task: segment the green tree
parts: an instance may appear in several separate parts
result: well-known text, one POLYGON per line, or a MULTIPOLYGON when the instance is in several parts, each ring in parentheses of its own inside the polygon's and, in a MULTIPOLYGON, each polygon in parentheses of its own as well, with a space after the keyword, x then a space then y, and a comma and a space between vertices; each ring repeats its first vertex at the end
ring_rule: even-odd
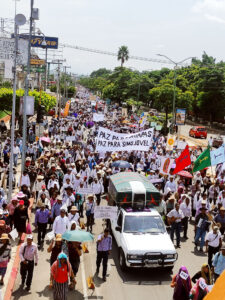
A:
POLYGON ((92 72, 90 75, 91 78, 96 77, 107 77, 110 73, 111 75, 112 71, 105 68, 101 68, 97 70, 92 72))
POLYGON ((117 59, 121 61, 121 67, 123 67, 125 61, 128 61, 129 57, 129 52, 128 47, 123 45, 123 46, 120 47, 118 51, 117 59))

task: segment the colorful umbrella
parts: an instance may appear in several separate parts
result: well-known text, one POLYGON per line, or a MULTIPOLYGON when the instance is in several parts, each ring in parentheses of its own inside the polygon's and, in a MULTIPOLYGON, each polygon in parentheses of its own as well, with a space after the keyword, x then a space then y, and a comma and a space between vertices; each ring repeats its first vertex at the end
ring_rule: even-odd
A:
POLYGON ((112 167, 116 167, 125 169, 126 168, 130 168, 131 166, 131 164, 129 162, 121 160, 117 160, 119 161, 116 161, 112 163, 112 167))
POLYGON ((51 139, 48 137, 41 137, 40 140, 44 142, 51 143, 51 139))
POLYGON ((183 171, 185 170, 178 172, 177 175, 179 175, 183 177, 190 178, 194 177, 192 175, 192 174, 187 171, 183 171))
POLYGON ((94 240, 94 236, 89 232, 84 231, 80 230, 73 230, 71 231, 67 231, 62 235, 62 239, 69 241, 80 242, 85 242, 92 241, 94 240))

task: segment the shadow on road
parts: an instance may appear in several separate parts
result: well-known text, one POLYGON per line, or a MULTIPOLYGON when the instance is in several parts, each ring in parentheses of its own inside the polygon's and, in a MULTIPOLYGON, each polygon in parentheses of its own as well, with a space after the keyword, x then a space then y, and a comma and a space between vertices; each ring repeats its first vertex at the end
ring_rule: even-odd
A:
POLYGON ((126 271, 125 272, 121 271, 120 264, 119 266, 118 252, 118 248, 114 239, 113 238, 112 257, 113 259, 118 273, 122 280, 124 284, 139 285, 167 285, 171 282, 172 278, 171 273, 169 270, 162 269, 146 268, 138 269, 140 268, 130 268, 126 271))

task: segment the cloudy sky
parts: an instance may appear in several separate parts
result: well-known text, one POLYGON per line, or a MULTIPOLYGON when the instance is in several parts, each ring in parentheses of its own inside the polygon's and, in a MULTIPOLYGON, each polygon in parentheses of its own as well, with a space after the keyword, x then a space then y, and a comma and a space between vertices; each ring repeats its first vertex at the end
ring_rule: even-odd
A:
MULTIPOLYGON (((201 57, 203 50, 220 60, 225 60, 225 41, 224 37, 225 29, 225 0, 135 0, 34 0, 34 7, 40 8, 40 19, 36 24, 47 36, 58 36, 61 43, 101 50, 116 52, 121 45, 127 45, 131 55, 149 58, 157 58, 157 53, 165 54, 174 60, 179 61, 190 56, 201 57)), ((86 74, 99 68, 104 67, 112 69, 119 64, 116 57, 97 54, 72 49, 64 48, 63 53, 67 65, 72 67, 73 73, 86 74)), ((0 18, 14 18, 14 0, 0 0, 0 18)), ((159 68, 167 65, 130 60, 125 65, 142 70, 159 68)), ((17 13, 23 13, 29 18, 29 8, 30 0, 19 0, 17 4, 17 13)))

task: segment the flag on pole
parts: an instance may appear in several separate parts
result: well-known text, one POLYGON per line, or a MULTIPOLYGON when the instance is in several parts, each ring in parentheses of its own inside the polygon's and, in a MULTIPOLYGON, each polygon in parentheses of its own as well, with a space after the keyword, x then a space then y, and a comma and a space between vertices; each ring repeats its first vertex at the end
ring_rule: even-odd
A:
POLYGON ((198 157, 194 163, 193 173, 194 172, 199 171, 209 166, 211 166, 210 150, 209 146, 205 151, 201 153, 199 157, 198 157))
POLYGON ((180 171, 184 170, 187 166, 191 165, 191 161, 189 149, 188 144, 182 152, 180 156, 175 160, 176 164, 176 166, 173 172, 173 174, 175 174, 179 172, 180 171))

